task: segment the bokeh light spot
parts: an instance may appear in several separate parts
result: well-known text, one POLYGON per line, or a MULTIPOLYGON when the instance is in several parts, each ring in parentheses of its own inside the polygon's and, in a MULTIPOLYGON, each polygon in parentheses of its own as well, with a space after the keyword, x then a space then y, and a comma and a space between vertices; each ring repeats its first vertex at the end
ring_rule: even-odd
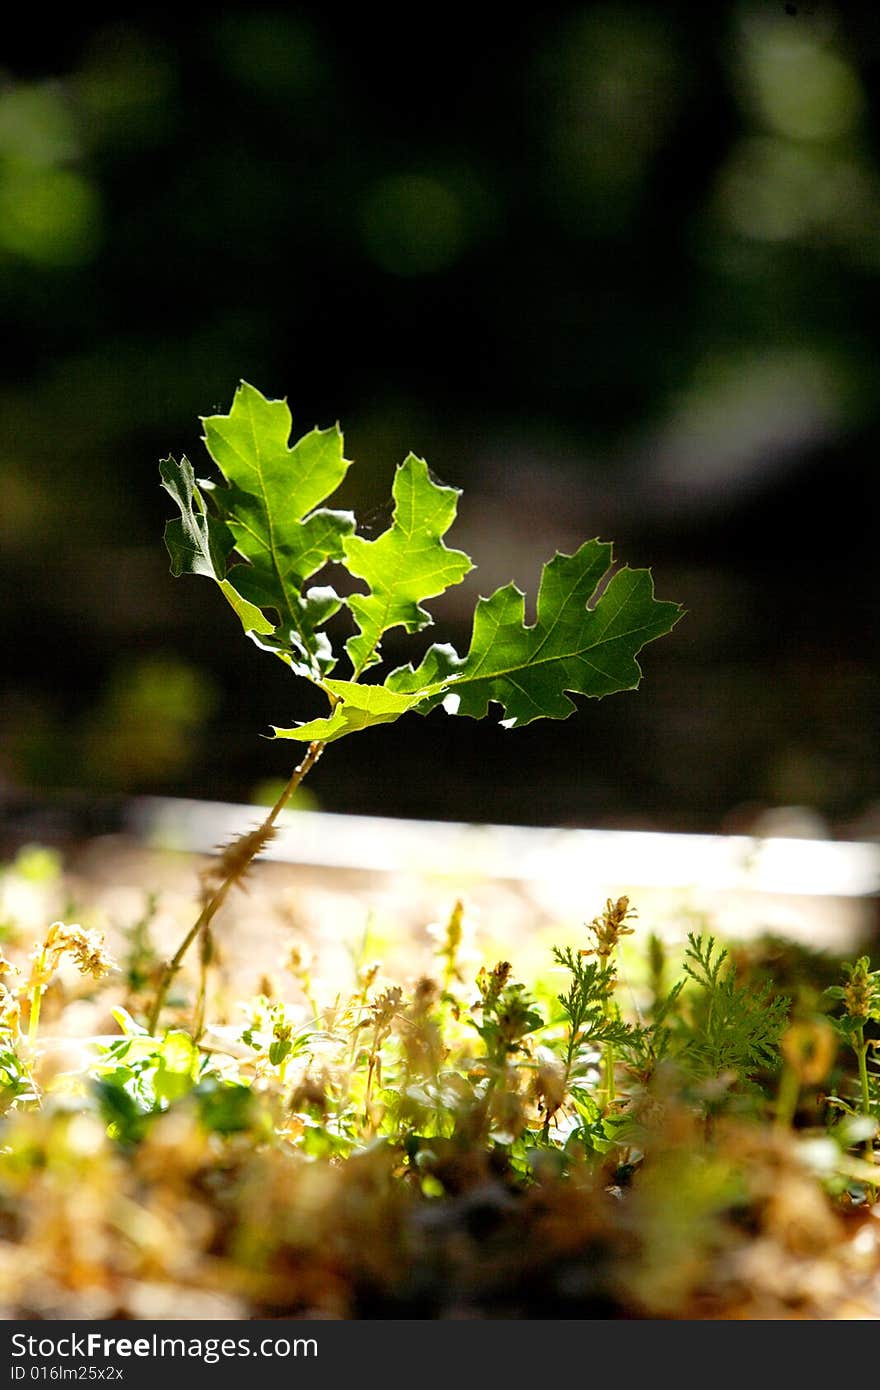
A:
POLYGON ((852 132, 862 120, 865 103, 862 86, 853 68, 840 53, 823 43, 818 33, 804 26, 795 26, 766 15, 753 14, 745 21, 740 53, 743 84, 749 105, 768 128, 793 140, 822 141, 837 139, 852 132))
POLYGON ((52 168, 23 168, 8 164, 0 167, 0 249, 39 265, 71 265, 87 260, 97 249, 99 226, 99 203, 96 191, 88 179, 75 170, 52 168))
POLYGON ((373 185, 363 202, 361 220, 364 244, 370 258, 385 271, 404 276, 429 274, 443 270, 459 258, 469 238, 462 200, 455 190, 437 178, 420 174, 400 174, 387 177, 373 185))
POLYGON ((71 109, 59 84, 47 82, 38 84, 10 86, 0 94, 0 156, 23 165, 44 167, 75 158, 80 152, 80 146, 71 109))

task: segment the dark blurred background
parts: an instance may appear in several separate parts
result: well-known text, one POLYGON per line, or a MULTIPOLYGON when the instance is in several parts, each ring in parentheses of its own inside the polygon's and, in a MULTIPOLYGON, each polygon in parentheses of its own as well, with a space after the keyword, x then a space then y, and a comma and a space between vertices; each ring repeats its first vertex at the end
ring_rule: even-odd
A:
POLYGON ((544 721, 515 732, 438 713, 363 734, 330 750, 311 781, 319 805, 330 810, 473 820, 717 830, 796 823, 838 836, 879 834, 876 550, 880 417, 880 21, 869 7, 721 3, 544 5, 529 12, 436 7, 391 20, 374 8, 221 5, 208 10, 61 11, 5 31, 0 62, 0 283, 5 349, 0 395, 0 582, 6 626, 0 776, 6 797, 108 799, 146 792, 249 801, 288 773, 294 748, 265 739, 267 729, 317 712, 284 667, 248 642, 213 584, 170 577, 161 531, 174 506, 158 486, 158 458, 186 453, 207 472, 198 416, 227 410, 240 377, 290 402, 299 432, 340 419, 354 467, 338 499, 383 528, 393 468, 411 448, 464 493, 450 543, 468 550, 479 566, 460 589, 433 604, 438 626, 405 646, 388 639, 392 661, 408 659, 434 638, 466 645, 474 598, 513 578, 533 596, 543 561, 595 534, 614 541, 619 560, 653 569, 658 597, 682 602, 689 612, 673 633, 643 650, 641 690, 586 703, 565 723, 544 721))

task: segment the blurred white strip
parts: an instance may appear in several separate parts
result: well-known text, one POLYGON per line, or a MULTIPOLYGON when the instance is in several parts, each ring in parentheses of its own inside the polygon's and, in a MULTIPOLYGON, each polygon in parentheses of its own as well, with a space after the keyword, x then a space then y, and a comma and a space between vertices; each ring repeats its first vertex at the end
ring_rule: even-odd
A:
MULTIPOLYGON (((863 898, 880 892, 880 844, 839 841, 606 830, 563 829, 409 820, 301 811, 281 816, 279 834, 261 858, 325 867, 428 874, 467 873, 483 879, 554 880, 599 873, 603 880, 645 886, 863 898)), ((132 806, 130 829, 156 847, 208 854, 261 822, 261 807, 168 798, 141 798, 132 806)))

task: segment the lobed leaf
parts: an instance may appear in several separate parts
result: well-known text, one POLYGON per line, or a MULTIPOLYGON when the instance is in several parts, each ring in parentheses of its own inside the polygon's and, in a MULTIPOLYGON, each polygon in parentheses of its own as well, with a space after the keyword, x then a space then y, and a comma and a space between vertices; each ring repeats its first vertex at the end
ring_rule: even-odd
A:
POLYGON ((245 630, 261 633, 272 633, 273 625, 256 606, 244 598, 225 577, 227 557, 233 546, 231 534, 226 524, 208 515, 203 498, 196 485, 193 468, 185 456, 178 464, 172 457, 160 462, 161 484, 177 503, 181 512, 180 518, 170 520, 166 525, 164 538, 171 560, 172 575, 195 574, 214 578, 239 617, 245 630))
POLYGON ((524 623, 524 595, 511 584, 478 603, 469 654, 461 659, 449 644, 433 644, 418 668, 397 668, 381 686, 329 679, 323 685, 337 703, 328 719, 314 720, 295 729, 275 730, 276 737, 328 741, 376 724, 392 722, 412 709, 425 714, 442 701, 449 712, 483 718, 491 701, 501 704, 506 714, 503 725, 514 728, 540 717, 565 718, 576 708, 566 692, 598 697, 637 686, 642 674, 634 656, 649 641, 671 629, 683 613, 679 604, 655 601, 650 571, 623 569, 615 574, 597 599, 596 594, 609 569, 612 546, 590 540, 572 556, 558 555, 545 566, 539 591, 536 623, 529 627, 524 623))
POLYGON ((460 490, 433 483, 426 463, 411 453, 396 471, 393 485, 394 509, 392 525, 374 542, 358 536, 347 536, 342 544, 349 573, 368 582, 370 594, 352 594, 347 602, 361 629, 345 646, 356 676, 379 660, 377 649, 383 633, 396 626, 403 626, 407 632, 417 632, 432 622, 431 615, 420 606, 421 600, 438 595, 461 580, 473 568, 469 555, 446 547, 441 538, 454 521, 460 490))
POLYGON ((248 631, 300 673, 316 680, 334 664, 330 646, 318 629, 342 603, 330 588, 304 591, 305 582, 329 561, 343 559, 342 540, 355 530, 353 514, 319 506, 342 482, 350 463, 343 457, 343 441, 338 426, 325 430, 315 429, 290 446, 291 416, 285 400, 270 400, 244 381, 237 390, 229 414, 204 417, 205 443, 227 486, 203 485, 218 516, 208 516, 205 499, 182 473, 165 465, 161 481, 181 508, 181 519, 166 536, 174 571, 207 574, 217 579, 248 631), (233 547, 243 562, 225 570, 233 547))
POLYGON ((181 517, 167 524, 166 539, 174 573, 206 574, 217 582, 252 639, 320 686, 330 700, 330 713, 294 728, 275 728, 275 737, 328 742, 368 727, 392 722, 412 709, 424 714, 442 701, 449 712, 482 719, 492 702, 501 705, 505 727, 521 726, 541 717, 564 719, 576 708, 570 695, 598 697, 637 686, 642 675, 635 656, 646 643, 669 631, 683 614, 679 604, 655 601, 650 571, 623 568, 612 575, 612 546, 594 538, 571 555, 557 554, 542 570, 535 623, 526 625, 523 593, 511 583, 477 603, 469 651, 463 658, 448 644, 433 644, 417 668, 400 666, 381 684, 362 685, 360 676, 378 661, 382 636, 396 626, 415 633, 433 621, 421 603, 461 581, 473 566, 466 553, 448 548, 442 539, 455 518, 459 490, 433 482, 425 462, 411 453, 395 472, 393 524, 375 542, 354 534, 354 516, 321 506, 348 470, 340 430, 314 430, 290 446, 291 416, 285 401, 268 399, 242 381, 228 415, 204 417, 205 443, 225 482, 197 484, 188 460, 162 462, 161 483, 176 501, 181 517), (346 599, 359 628, 345 645, 354 670, 350 680, 331 679, 335 656, 323 628, 343 602, 329 585, 306 587, 308 580, 329 561, 341 563, 368 588, 346 599))
POLYGON ((330 716, 313 720, 292 728, 273 728, 275 737, 307 742, 318 740, 325 742, 335 741, 347 734, 375 725, 394 722, 418 704, 426 693, 422 691, 411 694, 396 693, 383 685, 372 685, 328 678, 322 684, 336 702, 330 716))
POLYGON ((505 710, 504 726, 514 728, 541 717, 566 718, 576 708, 566 692, 597 698, 637 686, 642 675, 635 656, 646 643, 671 630, 684 612, 677 603, 655 601, 650 570, 621 568, 602 589, 612 561, 612 545, 591 539, 571 555, 558 554, 544 566, 538 595, 536 623, 525 624, 524 594, 511 583, 477 604, 468 656, 460 659, 449 645, 431 647, 419 668, 402 667, 391 673, 385 685, 397 692, 430 692, 418 707, 423 714, 442 700, 450 712, 481 719, 487 713, 489 702, 497 702, 505 710))

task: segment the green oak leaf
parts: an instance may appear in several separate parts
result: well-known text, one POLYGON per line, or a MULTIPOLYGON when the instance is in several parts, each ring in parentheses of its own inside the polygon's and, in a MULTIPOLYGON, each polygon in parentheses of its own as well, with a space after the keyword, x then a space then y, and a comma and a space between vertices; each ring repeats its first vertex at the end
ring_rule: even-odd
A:
POLYGON ((179 464, 172 457, 159 462, 162 485, 180 507, 181 517, 169 521, 166 525, 164 538, 171 560, 172 575, 195 574, 213 578, 239 617, 245 630, 261 634, 272 633, 273 625, 256 606, 241 595, 225 577, 227 557, 233 546, 232 534, 226 524, 208 515, 201 493, 196 485, 192 466, 184 455, 179 464))
MULTIPOLYGON (((338 608, 341 600, 328 601, 328 589, 304 592, 305 582, 329 561, 343 559, 342 540, 355 529, 353 514, 319 506, 340 485, 351 463, 344 458, 342 436, 338 426, 325 430, 315 429, 290 446, 291 416, 285 400, 270 400, 244 381, 237 390, 229 414, 203 417, 204 442, 227 485, 205 484, 202 489, 219 515, 205 521, 206 500, 199 495, 198 512, 178 495, 185 541, 209 528, 191 573, 210 573, 240 596, 242 623, 260 644, 279 655, 298 673, 316 680, 334 664, 329 644, 316 629, 338 608), (217 564, 226 537, 224 562, 233 546, 241 561, 226 572, 217 564), (205 543, 214 563, 205 565, 205 543), (261 614, 260 622, 253 622, 254 609, 261 614)), ((175 531, 170 540, 179 548, 179 536, 175 531)))
POLYGON ((341 541, 349 573, 368 582, 370 594, 351 594, 347 602, 361 630, 345 644, 356 676, 378 661, 377 648, 383 633, 396 626, 403 626, 407 632, 416 632, 432 623, 431 615, 420 605, 421 600, 436 596, 460 581, 474 567, 465 552, 449 549, 441 539, 454 521, 460 490, 432 482, 426 462, 410 454, 396 472, 393 485, 394 509, 392 525, 373 542, 351 534, 341 541))
POLYGON ((162 460, 159 476, 180 511, 164 532, 173 574, 202 574, 215 580, 252 640, 322 688, 330 702, 330 714, 288 729, 274 728, 275 737, 326 743, 375 725, 393 722, 412 709, 425 714, 442 702, 449 712, 482 719, 492 702, 502 706, 504 726, 517 727, 540 717, 565 718, 576 708, 569 695, 601 696, 638 686, 642 674, 635 657, 646 643, 671 630, 684 611, 678 605, 655 600, 650 570, 612 569, 612 546, 598 540, 587 541, 572 555, 558 554, 543 567, 535 623, 526 625, 523 593, 511 583, 477 603, 469 652, 463 658, 448 644, 432 645, 417 668, 400 666, 381 684, 361 684, 360 676, 378 661, 383 633, 398 626, 415 633, 433 621, 421 603, 460 582, 472 567, 469 555, 447 547, 442 539, 454 520, 460 490, 433 482, 426 463, 411 453, 395 473, 393 524, 374 542, 354 534, 354 516, 322 506, 349 469, 339 428, 315 429, 291 446, 291 416, 285 400, 270 400, 242 381, 228 415, 204 417, 205 443, 224 481, 196 481, 190 461, 162 460), (330 678, 336 658, 323 628, 344 602, 331 587, 306 583, 329 562, 339 562, 368 588, 346 599, 360 630, 345 644, 354 672, 349 681, 330 678))
POLYGON ((498 702, 505 711, 504 725, 512 729, 542 717, 565 719, 576 707, 565 692, 597 697, 637 687, 642 674, 634 656, 648 642, 671 630, 684 611, 677 603, 655 601, 650 570, 622 568, 601 588, 612 563, 612 545, 591 539, 571 555, 558 554, 544 566, 538 595, 536 622, 526 626, 523 594, 513 583, 478 601, 468 655, 460 659, 448 645, 431 648, 418 669, 402 666, 389 675, 385 686, 396 693, 423 693, 417 710, 424 714, 442 700, 449 712, 476 718, 485 716, 490 702, 498 702))
POLYGON ((274 737, 307 742, 318 740, 324 742, 336 741, 347 734, 380 724, 393 723, 425 698, 425 691, 406 694, 393 692, 383 685, 362 684, 354 681, 328 679, 323 682, 323 686, 337 702, 330 716, 313 720, 293 728, 273 728, 274 737))
POLYGON ((558 554, 543 569, 534 626, 524 625, 524 595, 511 583, 477 604, 470 652, 462 659, 450 644, 433 644, 416 670, 409 666, 393 671, 382 686, 330 679, 322 683, 336 703, 330 716, 289 729, 274 729, 276 737, 327 742, 381 723, 391 723, 412 709, 425 714, 442 702, 450 713, 482 718, 493 700, 505 708, 504 727, 514 728, 540 717, 566 718, 576 707, 565 691, 598 697, 637 686, 642 675, 634 656, 647 642, 669 631, 683 614, 679 604, 655 601, 650 570, 620 569, 600 591, 612 561, 612 545, 596 540, 585 543, 573 556, 558 554))

